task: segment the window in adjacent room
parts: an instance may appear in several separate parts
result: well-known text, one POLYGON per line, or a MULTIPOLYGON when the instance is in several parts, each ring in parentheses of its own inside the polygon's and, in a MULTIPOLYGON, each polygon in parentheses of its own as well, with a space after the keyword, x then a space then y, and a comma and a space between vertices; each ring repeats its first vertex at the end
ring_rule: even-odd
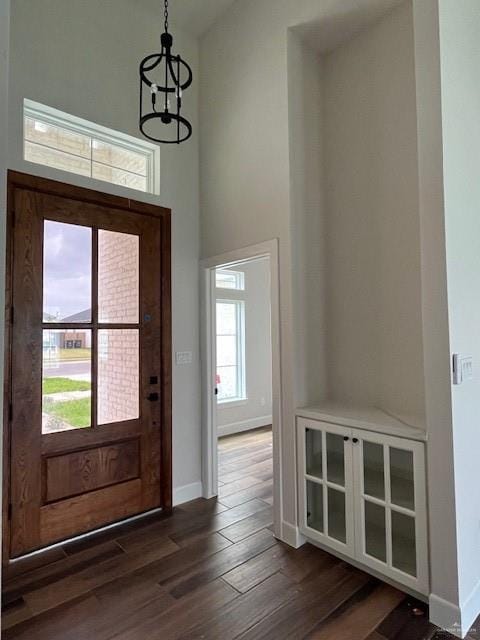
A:
POLYGON ((96 124, 27 99, 24 102, 24 159, 27 161, 141 191, 159 195, 159 147, 149 142, 96 124))
POLYGON ((241 300, 216 300, 216 357, 217 361, 216 374, 216 384, 218 391, 217 399, 219 403, 235 402, 246 399, 245 375, 245 302, 241 300))

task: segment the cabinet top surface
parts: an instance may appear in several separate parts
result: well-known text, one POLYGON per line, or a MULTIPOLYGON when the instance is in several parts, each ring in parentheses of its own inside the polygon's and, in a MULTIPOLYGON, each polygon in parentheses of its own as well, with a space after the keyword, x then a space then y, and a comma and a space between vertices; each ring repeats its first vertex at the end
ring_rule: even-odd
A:
POLYGON ((389 415, 382 410, 372 407, 358 407, 331 403, 296 409, 296 416, 305 418, 322 421, 339 425, 383 433, 389 435, 422 441, 427 441, 427 435, 425 429, 389 415))

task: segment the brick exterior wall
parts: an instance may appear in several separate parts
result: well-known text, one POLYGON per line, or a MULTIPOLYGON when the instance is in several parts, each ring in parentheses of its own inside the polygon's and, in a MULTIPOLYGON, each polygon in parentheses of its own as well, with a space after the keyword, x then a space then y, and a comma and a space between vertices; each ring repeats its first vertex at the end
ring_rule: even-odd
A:
MULTIPOLYGON (((111 329, 98 331, 98 423, 103 424, 137 418, 139 414, 139 333, 137 329, 111 329)), ((137 236, 99 230, 98 259, 99 266, 98 284, 99 322, 137 323, 139 310, 139 241, 137 236)))
POLYGON ((98 253, 98 298, 99 322, 138 323, 139 295, 139 238, 133 235, 99 230, 98 253))

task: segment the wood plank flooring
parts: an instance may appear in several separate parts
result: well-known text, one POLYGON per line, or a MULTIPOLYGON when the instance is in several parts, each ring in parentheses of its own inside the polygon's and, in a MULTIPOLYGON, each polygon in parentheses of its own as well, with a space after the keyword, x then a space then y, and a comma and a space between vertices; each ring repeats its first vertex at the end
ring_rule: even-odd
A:
POLYGON ((25 640, 284 640, 446 640, 453 637, 439 631, 429 623, 426 606, 309 544, 295 550, 274 539, 272 532, 272 442, 269 428, 220 439, 219 448, 219 498, 212 500, 197 500, 177 508, 171 517, 155 516, 47 551, 45 558, 33 557, 26 563, 10 568, 3 589, 3 638, 25 640))

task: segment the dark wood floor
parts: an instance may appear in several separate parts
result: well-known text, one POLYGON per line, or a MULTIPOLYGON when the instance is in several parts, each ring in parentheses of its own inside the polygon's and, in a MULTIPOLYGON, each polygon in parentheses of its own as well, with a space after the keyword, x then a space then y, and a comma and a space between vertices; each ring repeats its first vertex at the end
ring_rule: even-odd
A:
POLYGON ((169 519, 157 516, 101 534, 95 538, 71 543, 50 551, 47 566, 35 566, 39 559, 31 560, 28 570, 15 568, 4 585, 3 639, 33 640, 182 640, 205 639, 280 640, 284 639, 335 640, 445 640, 453 637, 441 633, 428 622, 428 613, 425 606, 311 545, 295 550, 275 540, 272 534, 272 483, 271 432, 266 429, 221 439, 219 447, 219 500, 199 500, 180 506, 169 519))

